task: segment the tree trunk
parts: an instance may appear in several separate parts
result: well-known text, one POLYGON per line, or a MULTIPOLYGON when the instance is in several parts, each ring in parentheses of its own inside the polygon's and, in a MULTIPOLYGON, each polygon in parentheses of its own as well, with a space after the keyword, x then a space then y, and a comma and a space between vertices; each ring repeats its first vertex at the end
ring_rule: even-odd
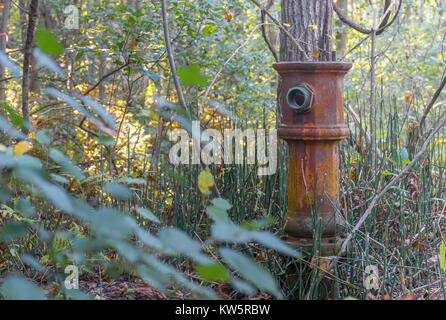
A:
MULTIPOLYGON (((11 0, 3 0, 1 3, 4 5, 0 22, 0 33, 3 35, 0 35, 0 51, 6 52, 7 41, 8 37, 8 25, 9 15, 11 0)), ((6 101, 5 85, 6 85, 5 67, 2 65, 0 65, 0 103, 6 101)), ((0 114, 2 114, 2 111, 0 111, 0 114)))
MULTIPOLYGON (((29 13, 28 26, 26 36, 26 40, 24 50, 23 70, 22 75, 23 75, 22 84, 22 116, 25 121, 29 123, 29 98, 30 74, 30 65, 31 61, 33 44, 34 36, 34 32, 36 25, 37 20, 38 4, 38 0, 31 0, 29 8, 29 13)), ((29 130, 25 128, 23 131, 27 134, 29 130)))
MULTIPOLYGON (((302 48, 311 60, 316 61, 328 61, 335 60, 335 55, 332 50, 332 35, 333 11, 332 0, 282 0, 281 7, 281 16, 282 24, 287 27, 292 36, 298 41, 302 48)), ((300 61, 304 60, 304 55, 296 47, 288 36, 283 32, 281 32, 280 39, 280 61, 300 61)))

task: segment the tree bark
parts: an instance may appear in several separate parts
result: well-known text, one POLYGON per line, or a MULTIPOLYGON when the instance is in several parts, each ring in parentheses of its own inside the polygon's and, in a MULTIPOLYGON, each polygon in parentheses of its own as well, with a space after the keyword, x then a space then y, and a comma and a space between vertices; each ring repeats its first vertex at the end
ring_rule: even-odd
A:
MULTIPOLYGON (((8 25, 9 15, 11 0, 4 0, 0 2, 4 5, 2 10, 2 14, 0 22, 0 33, 2 34, 0 37, 0 51, 6 52, 7 43, 8 35, 8 25)), ((5 86, 7 81, 3 79, 6 79, 5 72, 5 67, 2 65, 0 65, 0 102, 6 102, 6 97, 5 86)), ((0 114, 2 114, 2 111, 0 111, 0 114)))
MULTIPOLYGON (((32 54, 34 35, 34 31, 36 26, 38 9, 38 0, 31 0, 29 8, 28 26, 26 36, 26 40, 24 50, 23 70, 22 89, 22 116, 25 121, 29 123, 29 98, 30 74, 30 65, 32 54)), ((29 133, 26 127, 23 130, 25 134, 29 133)))
MULTIPOLYGON (((282 23, 299 43, 307 55, 314 61, 330 61, 335 60, 335 55, 332 49, 332 37, 333 11, 332 0, 282 0, 281 7, 281 17, 282 23)), ((280 40, 280 61, 300 61, 304 60, 303 54, 297 50, 295 46, 289 38, 281 31, 280 40)))

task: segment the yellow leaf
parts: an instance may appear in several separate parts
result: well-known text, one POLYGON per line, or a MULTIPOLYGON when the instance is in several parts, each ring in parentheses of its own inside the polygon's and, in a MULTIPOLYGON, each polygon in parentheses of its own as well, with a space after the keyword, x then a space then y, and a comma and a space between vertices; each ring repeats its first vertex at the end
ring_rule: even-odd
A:
POLYGON ((14 146, 13 151, 14 156, 18 156, 22 155, 31 149, 32 147, 31 143, 26 141, 22 141, 20 142, 19 142, 14 146))
POLYGON ((283 26, 287 27, 291 27, 291 25, 287 23, 283 23, 283 26))
POLYGON ((225 13, 225 20, 226 18, 227 22, 231 22, 232 18, 232 15, 228 13, 225 13))
POLYGON ((317 28, 317 26, 312 24, 307 27, 311 28, 312 30, 316 30, 317 28))
POLYGON ((202 170, 199 175, 198 178, 198 186, 200 190, 204 195, 208 195, 210 192, 209 188, 213 187, 214 185, 214 180, 209 168, 206 168, 206 170, 202 170))
POLYGON ((313 51, 313 56, 316 58, 320 57, 319 56, 319 52, 317 51, 313 51))
POLYGON ((131 49, 132 49, 136 48, 138 43, 137 42, 136 40, 130 40, 128 44, 131 49))

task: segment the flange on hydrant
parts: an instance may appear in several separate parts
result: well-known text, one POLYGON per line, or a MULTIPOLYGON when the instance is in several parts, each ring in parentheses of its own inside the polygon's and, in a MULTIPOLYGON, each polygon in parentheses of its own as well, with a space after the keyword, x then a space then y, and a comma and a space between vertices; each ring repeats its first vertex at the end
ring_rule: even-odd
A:
POLYGON ((278 137, 287 141, 289 148, 288 207, 285 224, 285 230, 290 244, 301 249, 308 253, 312 253, 313 239, 315 232, 321 235, 321 247, 318 255, 326 256, 335 254, 340 244, 336 239, 342 229, 342 223, 336 209, 339 205, 339 174, 338 143, 349 135, 349 129, 344 123, 343 100, 343 78, 351 67, 352 63, 338 62, 280 62, 273 65, 281 77, 281 91, 280 95, 281 115, 281 123, 278 129, 278 137), (320 229, 316 231, 315 226, 318 220, 320 229))

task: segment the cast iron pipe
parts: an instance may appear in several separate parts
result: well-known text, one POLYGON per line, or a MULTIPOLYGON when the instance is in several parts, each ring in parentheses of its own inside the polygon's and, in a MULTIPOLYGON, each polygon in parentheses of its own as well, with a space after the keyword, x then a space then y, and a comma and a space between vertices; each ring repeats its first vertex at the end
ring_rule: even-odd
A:
POLYGON ((351 67, 351 63, 339 62, 281 62, 273 65, 281 77, 281 92, 279 97, 281 108, 281 123, 278 129, 278 136, 288 142, 289 150, 288 205, 285 224, 285 230, 289 238, 298 241, 305 240, 310 244, 313 237, 313 229, 312 206, 316 203, 319 210, 323 239, 331 239, 339 229, 340 220, 334 207, 339 205, 339 172, 338 143, 349 135, 349 130, 344 122, 343 99, 343 78, 351 67))

